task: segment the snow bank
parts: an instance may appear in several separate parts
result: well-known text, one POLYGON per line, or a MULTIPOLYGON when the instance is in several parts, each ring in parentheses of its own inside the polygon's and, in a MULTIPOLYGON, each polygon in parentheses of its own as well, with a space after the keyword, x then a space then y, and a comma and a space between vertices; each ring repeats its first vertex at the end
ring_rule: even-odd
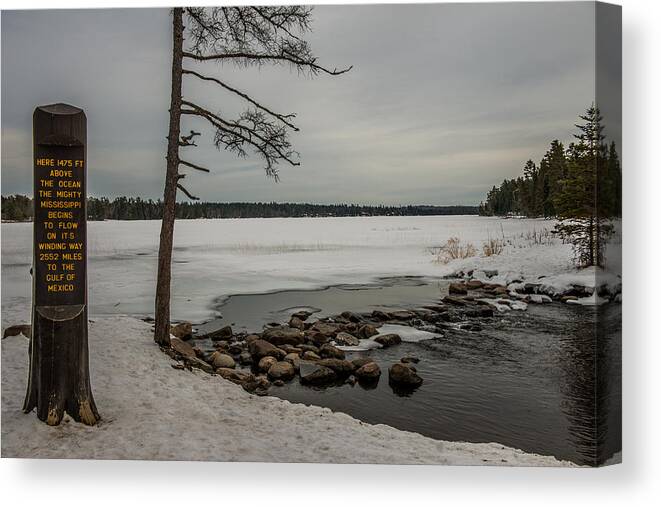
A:
MULTIPOLYGON (((159 351, 150 336, 150 326, 134 318, 114 317, 94 320, 90 325, 90 356, 93 391, 103 420, 95 427, 82 426, 66 417, 59 427, 50 427, 39 421, 34 413, 23 415, 21 408, 27 377, 27 340, 19 335, 2 340, 2 457, 189 460, 415 464, 553 466, 573 466, 554 458, 529 454, 494 443, 480 444, 438 441, 383 425, 371 425, 325 408, 305 406, 270 397, 261 398, 248 394, 239 387, 217 376, 172 369, 170 359, 159 351)), ((8 307, 7 320, 23 314, 23 310, 8 307)))

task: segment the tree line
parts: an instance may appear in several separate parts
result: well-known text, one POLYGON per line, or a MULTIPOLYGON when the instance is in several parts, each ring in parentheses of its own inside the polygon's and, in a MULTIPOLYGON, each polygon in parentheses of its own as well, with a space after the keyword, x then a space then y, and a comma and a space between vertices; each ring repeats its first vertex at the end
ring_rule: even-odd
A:
POLYGON ((613 219, 621 217, 622 199, 621 169, 616 144, 605 142, 603 119, 598 108, 593 103, 579 119, 573 140, 566 149, 559 140, 554 140, 538 165, 529 159, 525 164, 522 177, 505 181, 498 187, 494 187, 488 192, 486 201, 479 205, 480 215, 521 215, 529 217, 557 218, 559 222, 555 230, 565 240, 573 245, 577 264, 584 266, 603 266, 605 244, 614 231, 613 219))
POLYGON ((591 107, 581 118, 585 123, 576 126, 582 134, 585 127, 599 129, 586 135, 598 135, 599 140, 577 139, 566 148, 560 140, 553 140, 543 158, 537 164, 531 159, 525 163, 522 176, 511 179, 505 179, 499 187, 494 186, 487 194, 486 198, 479 206, 479 214, 485 216, 503 216, 512 215, 549 218, 556 217, 566 212, 569 203, 567 197, 579 191, 584 195, 595 194, 592 204, 593 209, 598 202, 601 213, 608 217, 621 216, 621 169, 616 144, 612 142, 606 146, 602 134, 601 117, 596 107, 591 107), (590 181, 585 180, 585 170, 590 174, 590 181), (591 144, 594 144, 594 157, 592 153, 591 144), (586 158, 586 152, 590 152, 590 156, 586 158))
MULTIPOLYGON (((413 216, 436 215, 474 215, 478 213, 477 206, 430 206, 426 205, 388 206, 383 205, 375 206, 351 204, 327 204, 259 202, 252 203, 244 202, 223 203, 219 202, 196 202, 178 202, 175 211, 177 219, 256 218, 299 217, 340 217, 363 216, 413 216)), ((90 197, 87 201, 88 220, 160 220, 163 216, 163 202, 159 200, 143 199, 139 197, 128 197, 122 196, 111 200, 105 197, 98 198, 90 197)), ((11 221, 31 221, 33 216, 33 202, 30 197, 23 195, 2 196, 2 220, 11 221)))

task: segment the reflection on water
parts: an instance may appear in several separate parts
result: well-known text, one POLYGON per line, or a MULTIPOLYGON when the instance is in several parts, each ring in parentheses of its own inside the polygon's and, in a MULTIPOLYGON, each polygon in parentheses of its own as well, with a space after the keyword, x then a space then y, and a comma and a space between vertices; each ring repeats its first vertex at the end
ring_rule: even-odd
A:
MULTIPOLYGON (((371 423, 384 423, 405 430, 414 431, 437 439, 476 442, 497 442, 530 452, 551 455, 583 464, 599 464, 621 449, 621 304, 612 304, 596 309, 554 303, 545 305, 530 305, 528 312, 511 312, 485 322, 480 332, 448 331, 444 337, 419 343, 403 343, 392 348, 352 353, 348 356, 371 355, 380 364, 383 374, 378 383, 367 386, 347 384, 324 389, 302 386, 296 381, 271 389, 270 394, 292 401, 324 406, 347 413, 371 423), (415 356, 421 359, 416 366, 425 383, 414 392, 394 392, 387 379, 387 368, 403 356, 415 356)), ((320 310, 316 315, 331 315, 348 309, 359 312, 382 308, 409 308, 435 302, 446 292, 447 282, 441 280, 389 280, 382 286, 336 287, 315 291, 290 291, 272 294, 232 297, 220 308, 225 318, 208 326, 234 322, 238 328, 257 330, 266 322, 285 320, 290 313, 299 307, 313 307, 320 310)))

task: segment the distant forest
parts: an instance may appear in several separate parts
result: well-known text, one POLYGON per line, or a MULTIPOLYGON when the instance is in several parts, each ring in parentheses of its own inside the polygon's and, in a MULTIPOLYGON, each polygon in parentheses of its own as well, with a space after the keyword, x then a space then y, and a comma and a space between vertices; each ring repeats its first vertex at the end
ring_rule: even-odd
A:
MULTIPOLYGON (((360 216, 413 216, 436 215, 478 215, 478 206, 434 206, 422 205, 400 206, 372 206, 349 204, 332 204, 328 205, 300 203, 224 203, 202 202, 182 202, 177 204, 176 215, 178 219, 219 218, 263 218, 286 217, 337 217, 360 216)), ((88 197, 87 211, 89 220, 148 220, 161 219, 163 206, 162 201, 144 200, 139 197, 120 197, 113 199, 88 197)), ((33 214, 33 203, 30 197, 22 195, 2 196, 2 220, 11 221, 31 221, 33 214)))

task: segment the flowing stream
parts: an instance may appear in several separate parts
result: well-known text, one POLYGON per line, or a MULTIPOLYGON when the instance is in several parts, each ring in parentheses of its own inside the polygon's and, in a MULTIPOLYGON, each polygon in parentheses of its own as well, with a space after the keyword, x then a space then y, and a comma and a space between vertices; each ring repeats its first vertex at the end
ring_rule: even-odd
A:
MULTIPOLYGON (((527 311, 511 311, 483 321, 481 331, 448 330, 441 338, 413 343, 404 343, 390 348, 348 353, 348 358, 371 354, 384 371, 377 385, 366 388, 357 384, 318 388, 302 386, 297 380, 270 389, 269 394, 291 401, 328 407, 371 423, 382 423, 442 440, 478 442, 497 442, 530 452, 551 455, 581 464, 601 463, 620 450, 621 432, 621 305, 612 303, 599 308, 580 307, 557 303, 529 305, 527 311), (425 383, 413 392, 401 392, 389 385, 387 368, 405 355, 421 359, 416 366, 425 383)), ((415 308, 438 301, 447 291, 447 281, 421 278, 391 278, 373 285, 337 286, 316 290, 278 292, 266 294, 232 296, 217 307, 224 317, 202 325, 202 332, 231 323, 236 330, 257 331, 266 323, 286 321, 290 314, 300 309, 309 309, 316 312, 312 318, 336 314, 344 310, 363 312, 381 309, 415 308)))

